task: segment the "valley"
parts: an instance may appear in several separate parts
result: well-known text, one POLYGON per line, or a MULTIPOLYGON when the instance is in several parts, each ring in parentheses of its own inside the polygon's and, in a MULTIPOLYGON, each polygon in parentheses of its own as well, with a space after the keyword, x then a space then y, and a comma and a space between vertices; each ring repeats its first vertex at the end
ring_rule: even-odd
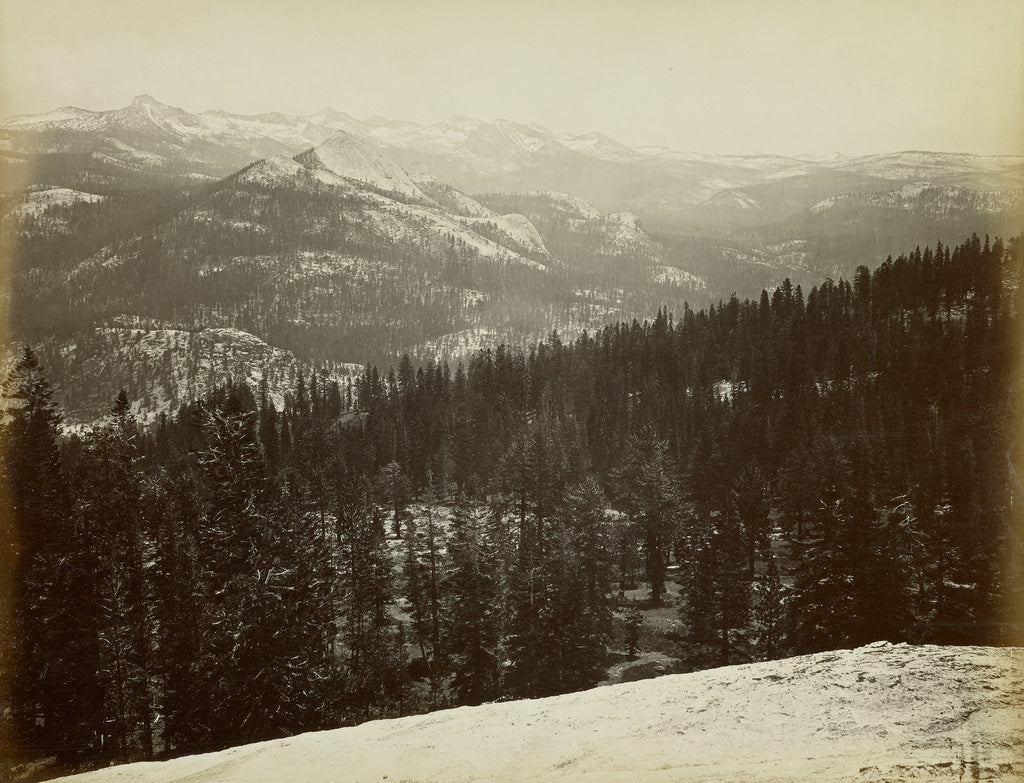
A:
POLYGON ((1004 234, 1014 229, 1024 192, 1024 159, 912 152, 846 158, 688 154, 661 148, 631 148, 599 133, 555 133, 539 125, 455 116, 431 126, 373 117, 361 121, 329 107, 312 115, 191 113, 142 94, 121 110, 91 111, 70 107, 0 121, 0 181, 21 186, 4 194, 0 217, 5 251, 16 261, 3 304, 14 338, 37 346, 66 384, 61 406, 74 421, 86 422, 100 414, 99 400, 122 387, 135 389, 137 413, 151 417, 180 405, 203 373, 219 379, 256 377, 241 344, 205 363, 171 362, 195 368, 185 380, 143 365, 111 343, 103 388, 88 389, 87 346, 109 341, 123 328, 152 330, 146 340, 174 353, 185 343, 165 339, 169 330, 208 342, 202 330, 216 330, 221 345, 242 334, 289 358, 289 371, 349 377, 348 367, 395 363, 401 355, 457 363, 485 340, 525 348, 555 332, 567 340, 620 320, 651 318, 661 306, 676 312, 777 288, 786 278, 805 289, 918 244, 959 241, 969 232, 1004 234))

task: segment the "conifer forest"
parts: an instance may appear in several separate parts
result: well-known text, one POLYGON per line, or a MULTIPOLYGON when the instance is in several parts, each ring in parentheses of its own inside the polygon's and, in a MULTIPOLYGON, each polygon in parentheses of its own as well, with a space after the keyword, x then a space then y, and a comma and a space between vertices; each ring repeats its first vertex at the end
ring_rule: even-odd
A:
POLYGON ((1024 778, 1024 4, 1023 0, 586 2, 432 2, 0 0, 0 783, 1010 783, 1024 778))
POLYGON ((971 236, 958 245, 918 248, 806 290, 788 279, 750 299, 724 298, 698 310, 685 305, 562 338, 556 332, 528 348, 492 344, 452 364, 405 355, 392 365, 368 366, 348 385, 326 372, 301 372, 279 406, 264 384, 227 383, 147 423, 135 419, 127 392, 109 400, 109 415, 88 426, 63 428, 48 368, 32 348, 22 348, 4 383, 2 531, 6 602, 0 666, 11 675, 2 733, 36 756, 56 755, 66 769, 184 754, 454 706, 567 693, 596 686, 613 664, 652 644, 670 654, 680 672, 887 641, 946 644, 1021 644, 1022 630, 1007 607, 1024 606, 1024 549, 1012 521, 1024 501, 1020 340, 1024 239, 971 236))

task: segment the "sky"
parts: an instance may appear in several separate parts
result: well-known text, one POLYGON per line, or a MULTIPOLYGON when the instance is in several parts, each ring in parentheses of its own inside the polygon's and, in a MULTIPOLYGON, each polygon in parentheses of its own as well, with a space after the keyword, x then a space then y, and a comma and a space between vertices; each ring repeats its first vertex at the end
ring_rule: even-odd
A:
POLYGON ((193 112, 214 108, 239 113, 312 113, 328 105, 363 119, 371 114, 431 124, 457 112, 485 120, 502 118, 539 123, 557 131, 600 131, 632 146, 663 146, 700 153, 859 154, 915 149, 992 154, 1024 154, 1024 0, 846 0, 839 2, 792 0, 615 0, 384 0, 356 2, 341 0, 174 0, 160 3, 131 0, 0 0, 0 114, 40 113, 66 104, 96 110, 122 107, 141 92, 193 112))

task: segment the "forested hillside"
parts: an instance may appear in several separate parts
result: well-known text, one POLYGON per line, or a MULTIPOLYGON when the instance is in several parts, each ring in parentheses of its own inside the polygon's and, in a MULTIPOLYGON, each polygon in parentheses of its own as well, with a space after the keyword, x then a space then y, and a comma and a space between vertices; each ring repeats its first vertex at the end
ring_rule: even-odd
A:
POLYGON ((877 642, 1020 643, 1023 631, 1004 606, 1022 606, 1022 555, 1012 516, 1020 502, 1020 274, 1024 241, 971 238, 958 246, 925 248, 806 291, 788 281, 754 300, 728 299, 704 310, 660 311, 652 321, 616 324, 566 343, 554 335, 529 350, 487 347, 456 367, 404 358, 394 370, 369 366, 351 391, 319 375, 301 375, 280 407, 265 388, 228 385, 144 430, 129 415, 131 400, 120 395, 107 420, 75 435, 62 434, 45 369, 27 349, 5 384, 4 541, 5 600, 2 682, 13 683, 3 733, 30 758, 56 754, 63 769, 197 751, 454 705, 557 694, 594 686, 640 645, 644 609, 676 616, 672 639, 680 669, 697 669, 877 642))
POLYGON ((295 157, 264 160, 197 191, 103 196, 65 188, 40 188, 8 201, 0 219, 14 265, 4 307, 17 338, 40 348, 63 380, 58 393, 61 411, 75 423, 90 423, 103 414, 95 396, 112 393, 109 384, 96 384, 89 361, 99 346, 108 367, 107 380, 138 392, 135 408, 153 416, 189 401, 188 391, 209 387, 206 377, 241 381, 261 374, 257 354, 290 355, 290 376, 316 369, 345 376, 348 364, 393 363, 405 352, 422 359, 464 356, 489 341, 527 346, 554 328, 571 335, 702 294, 704 281, 672 265, 667 249, 649 239, 632 215, 605 216, 580 199, 553 193, 552 200, 575 204, 575 212, 546 220, 546 236, 563 237, 554 256, 527 216, 492 210, 419 169, 411 176, 370 146, 344 134, 295 157), (209 350, 203 362, 183 353, 182 344, 229 343, 226 336, 237 335, 224 356, 249 355, 249 361, 224 360, 209 350), (145 364, 139 341, 154 347, 145 364))
MULTIPOLYGON (((390 366, 402 357, 455 364, 483 346, 500 344, 524 350, 556 329, 564 340, 667 308, 678 316, 685 301, 697 311, 735 292, 741 299, 776 289, 786 279, 806 290, 826 278, 850 278, 858 264, 874 266, 895 250, 977 234, 1005 235, 1018 229, 1024 177, 1020 157, 908 151, 858 157, 700 154, 653 147, 632 148, 600 133, 563 133, 505 119, 489 122, 458 115, 430 125, 372 117, 363 121, 329 108, 309 115, 192 113, 140 94, 130 105, 102 112, 66 107, 40 115, 0 118, 0 254, 11 262, 0 306, 12 340, 30 343, 59 381, 56 402, 70 424, 92 424, 121 386, 132 391, 133 411, 155 419, 218 383, 260 378, 259 356, 271 356, 291 383, 300 371, 348 376, 348 364, 390 366), (197 361, 179 346, 225 345, 197 361), (105 354, 102 381, 96 382, 94 356, 105 354)), ((280 402, 283 388, 272 378, 270 393, 280 402)))

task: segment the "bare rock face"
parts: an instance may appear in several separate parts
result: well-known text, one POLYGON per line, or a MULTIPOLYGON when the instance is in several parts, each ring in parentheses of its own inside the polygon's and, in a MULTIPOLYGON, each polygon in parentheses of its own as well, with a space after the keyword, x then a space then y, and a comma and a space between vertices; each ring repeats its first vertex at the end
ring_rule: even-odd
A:
POLYGON ((552 698, 487 704, 309 734, 163 762, 112 767, 74 778, 82 783, 207 781, 297 783, 380 780, 452 781, 551 781, 609 783, 703 781, 824 781, 1021 780, 1024 767, 1024 648, 914 646, 879 643, 864 647, 614 685, 552 698))

